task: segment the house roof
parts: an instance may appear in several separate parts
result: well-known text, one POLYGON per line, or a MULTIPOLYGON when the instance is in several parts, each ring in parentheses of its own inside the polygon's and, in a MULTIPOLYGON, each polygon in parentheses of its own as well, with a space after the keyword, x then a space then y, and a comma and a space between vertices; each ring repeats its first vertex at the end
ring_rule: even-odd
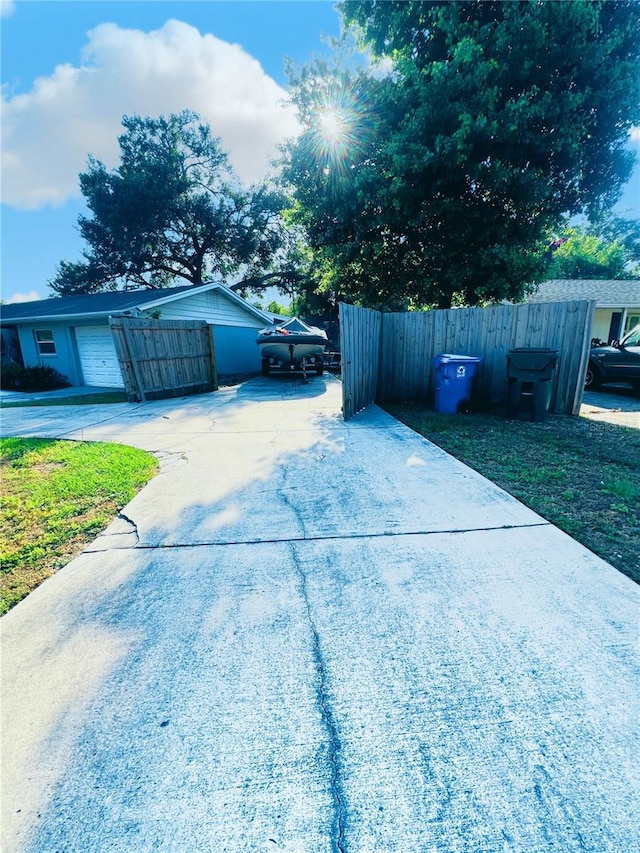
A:
POLYGON ((640 308, 640 280, 565 280, 551 280, 543 282, 534 292, 527 297, 526 302, 544 302, 586 300, 596 300, 596 308, 640 308))
POLYGON ((270 318, 268 314, 258 309, 221 283, 209 282, 202 285, 193 285, 151 290, 146 289, 108 292, 95 294, 60 297, 21 303, 2 305, 2 321, 6 323, 23 323, 44 320, 69 320, 83 318, 99 318, 130 311, 135 314, 139 310, 150 309, 191 295, 217 289, 228 298, 259 319, 270 322, 270 318))

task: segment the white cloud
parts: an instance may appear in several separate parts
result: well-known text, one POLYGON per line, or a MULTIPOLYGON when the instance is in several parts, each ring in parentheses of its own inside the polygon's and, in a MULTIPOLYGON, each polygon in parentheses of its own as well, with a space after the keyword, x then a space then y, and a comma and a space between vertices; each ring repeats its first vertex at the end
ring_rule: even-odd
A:
POLYGON ((15 4, 14 0, 0 0, 0 17, 3 18, 11 16, 15 10, 15 4))
POLYGON ((2 173, 3 201, 15 207, 32 208, 63 203, 72 195, 78 195, 77 175, 84 170, 90 153, 112 168, 118 161, 117 137, 122 133, 121 119, 124 114, 157 115, 192 109, 211 125, 213 134, 220 137, 240 178, 247 182, 262 179, 277 151, 276 145, 298 131, 293 111, 286 106, 286 92, 264 72, 258 61, 237 45, 229 44, 209 34, 203 36, 193 27, 173 19, 156 31, 124 30, 113 24, 102 24, 89 33, 81 67, 58 65, 50 76, 37 79, 29 93, 2 98, 2 173))
POLYGON ((38 300, 42 298, 40 294, 37 291, 33 290, 27 293, 15 293, 5 300, 6 304, 10 304, 23 303, 38 300))

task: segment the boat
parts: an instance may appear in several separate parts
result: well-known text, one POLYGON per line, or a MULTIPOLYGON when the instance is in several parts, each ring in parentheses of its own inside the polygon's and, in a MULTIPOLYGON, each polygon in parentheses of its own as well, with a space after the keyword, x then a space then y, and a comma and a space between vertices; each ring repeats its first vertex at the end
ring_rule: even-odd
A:
POLYGON ((272 369, 299 370, 305 371, 306 367, 314 367, 316 374, 321 375, 323 371, 323 353, 328 341, 326 332, 320 328, 308 325, 298 317, 293 318, 273 328, 267 328, 260 331, 256 340, 261 352, 263 375, 268 375, 272 369))

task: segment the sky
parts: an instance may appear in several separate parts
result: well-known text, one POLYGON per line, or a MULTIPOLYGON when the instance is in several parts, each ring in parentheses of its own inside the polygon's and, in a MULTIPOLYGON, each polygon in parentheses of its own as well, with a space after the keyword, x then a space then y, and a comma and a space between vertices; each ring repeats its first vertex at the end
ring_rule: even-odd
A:
POLYGON ((193 109, 210 124, 240 178, 247 184, 267 176, 278 145, 298 131, 295 116, 287 104, 286 59, 302 64, 329 50, 326 39, 340 35, 339 18, 333 3, 322 0, 69 0, 0 0, 2 95, 2 299, 8 302, 49 298, 48 284, 62 259, 79 260, 83 245, 77 232, 77 216, 85 210, 78 186, 78 174, 86 170, 89 153, 113 169, 118 163, 117 137, 122 133, 122 115, 161 115, 193 109))
MULTIPOLYGON (((1 245, 1 297, 8 302, 49 298, 48 280, 54 278, 60 260, 80 260, 83 245, 77 232, 77 217, 85 211, 77 176, 86 169, 89 154, 113 168, 118 164, 118 139, 123 115, 161 115, 192 108, 209 123, 239 176, 247 183, 266 177, 278 145, 297 131, 295 116, 287 104, 286 59, 302 64, 330 50, 325 40, 339 35, 341 25, 332 0, 0 0, 2 103, 1 245)), ((628 216, 640 216, 640 164, 617 208, 628 216)), ((640 156, 640 128, 631 143, 640 156)))

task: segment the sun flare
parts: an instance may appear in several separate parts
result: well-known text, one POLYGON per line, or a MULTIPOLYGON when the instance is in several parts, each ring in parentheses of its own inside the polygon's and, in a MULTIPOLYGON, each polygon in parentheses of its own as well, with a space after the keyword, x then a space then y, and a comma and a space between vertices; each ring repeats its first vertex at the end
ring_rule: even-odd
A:
POLYGON ((369 112, 365 98, 361 96, 355 84, 348 85, 340 81, 318 96, 311 117, 309 138, 310 150, 317 163, 332 179, 350 169, 365 149, 371 134, 372 118, 369 112))
POLYGON ((347 131, 346 123, 335 109, 328 109, 319 117, 319 122, 320 132, 325 141, 331 143, 339 142, 345 135, 347 131))

